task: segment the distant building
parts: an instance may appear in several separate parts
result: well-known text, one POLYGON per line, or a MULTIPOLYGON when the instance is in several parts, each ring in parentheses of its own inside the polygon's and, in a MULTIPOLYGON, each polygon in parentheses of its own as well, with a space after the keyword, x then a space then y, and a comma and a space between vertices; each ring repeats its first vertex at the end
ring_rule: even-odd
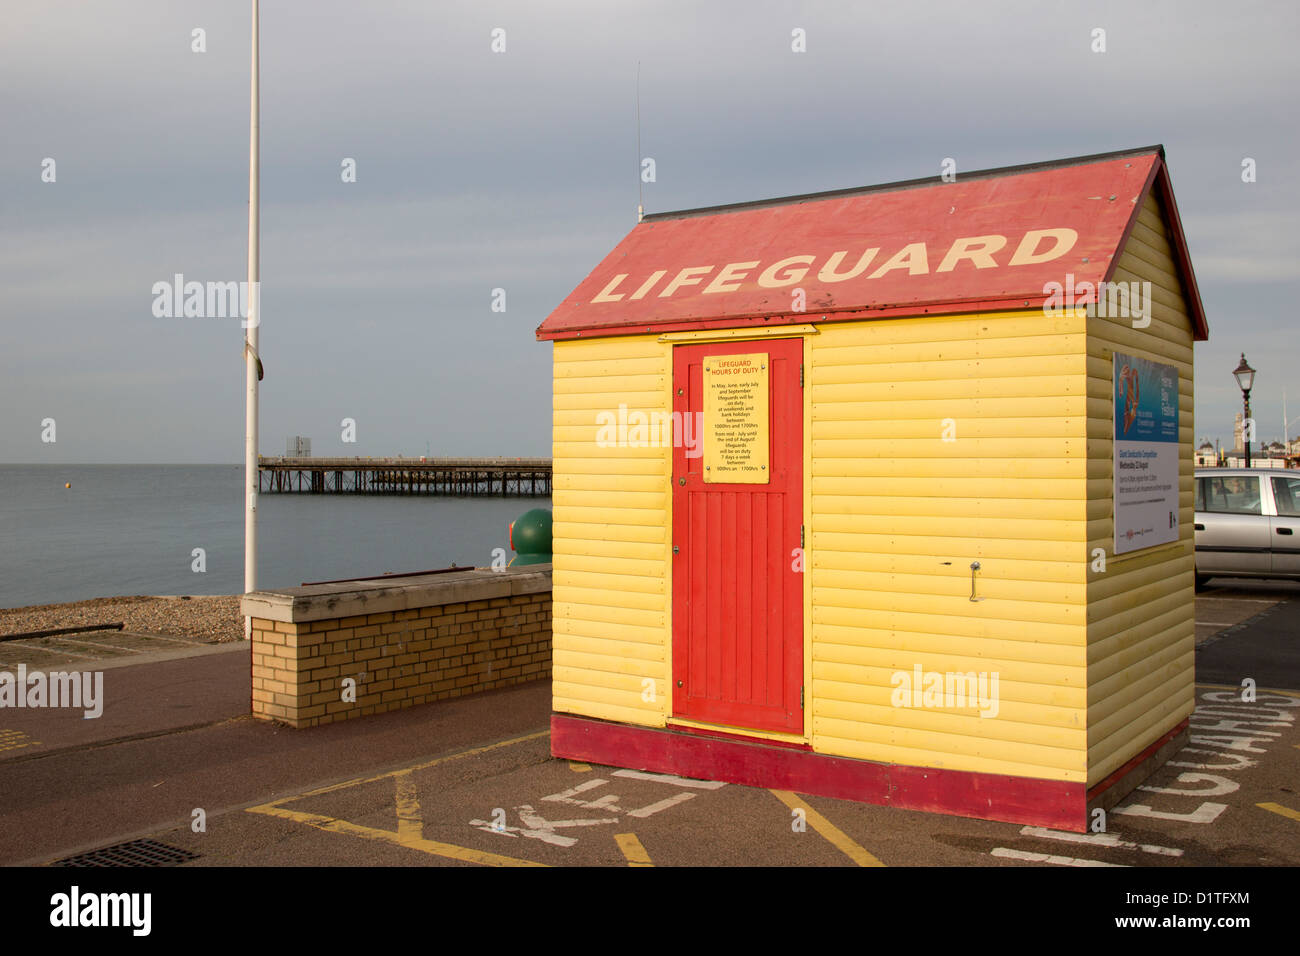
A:
POLYGON ((1195 450, 1194 457, 1194 463, 1195 467, 1214 467, 1217 463, 1217 453, 1214 444, 1207 439, 1195 450))
POLYGON ((294 436, 287 439, 286 457, 311 457, 311 441, 310 437, 294 436))

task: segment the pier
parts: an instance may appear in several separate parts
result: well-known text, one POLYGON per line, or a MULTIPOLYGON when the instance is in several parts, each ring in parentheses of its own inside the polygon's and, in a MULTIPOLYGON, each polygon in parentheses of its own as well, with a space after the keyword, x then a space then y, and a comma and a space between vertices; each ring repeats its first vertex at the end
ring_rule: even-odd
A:
POLYGON ((547 458, 336 458, 281 457, 259 456, 259 493, 440 495, 455 496, 550 496, 552 487, 552 460, 547 458))

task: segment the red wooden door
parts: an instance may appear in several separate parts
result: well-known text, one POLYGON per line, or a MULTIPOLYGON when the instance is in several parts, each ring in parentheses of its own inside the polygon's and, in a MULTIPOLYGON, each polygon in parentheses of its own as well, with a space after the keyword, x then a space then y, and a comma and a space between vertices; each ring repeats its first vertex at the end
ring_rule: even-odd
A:
MULTIPOLYGON (((674 411, 680 416, 682 441, 675 443, 673 478, 673 715, 694 720, 770 731, 803 733, 803 575, 795 569, 795 549, 801 548, 803 451, 802 339, 783 339, 682 346, 674 348, 674 411), (750 484, 726 479, 737 475, 733 464, 711 473, 725 475, 720 482, 709 478, 710 424, 699 427, 706 409, 706 388, 718 386, 720 368, 759 363, 766 374, 766 456, 756 439, 740 442, 750 484)), ((752 422, 760 417, 758 391, 748 392, 752 422)), ((715 450, 736 443, 734 436, 714 441, 715 450)), ((714 391, 712 414, 718 421, 718 391, 714 391)))

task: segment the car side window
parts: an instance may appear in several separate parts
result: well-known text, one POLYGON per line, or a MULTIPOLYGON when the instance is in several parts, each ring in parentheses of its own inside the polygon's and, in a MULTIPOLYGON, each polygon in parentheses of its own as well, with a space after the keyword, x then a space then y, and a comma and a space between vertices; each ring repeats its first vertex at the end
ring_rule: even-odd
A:
POLYGON ((1292 477, 1272 476, 1274 496, 1278 515, 1283 516, 1300 516, 1300 478, 1292 477))
POLYGON ((1204 511, 1214 513, 1243 514, 1262 515, 1262 508, 1258 476, 1216 476, 1205 479, 1207 485, 1204 489, 1204 511))
POLYGON ((1205 512, 1206 489, 1210 479, 1206 478, 1198 478, 1195 483, 1195 499, 1194 510, 1200 512, 1205 512))

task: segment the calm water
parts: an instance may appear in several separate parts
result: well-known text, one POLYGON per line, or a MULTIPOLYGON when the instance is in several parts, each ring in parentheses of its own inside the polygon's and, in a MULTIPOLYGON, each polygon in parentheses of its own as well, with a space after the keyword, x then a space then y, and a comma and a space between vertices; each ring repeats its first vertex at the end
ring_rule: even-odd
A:
MULTIPOLYGON (((231 594, 243 592, 243 468, 235 465, 0 465, 0 607, 63 602, 94 597, 139 594, 231 594), (206 551, 206 572, 192 571, 196 547, 206 551)), ((459 565, 489 565, 494 547, 508 548, 508 524, 532 507, 550 508, 549 498, 464 498, 330 495, 262 494, 258 506, 259 588, 294 586, 302 582, 459 565)))

